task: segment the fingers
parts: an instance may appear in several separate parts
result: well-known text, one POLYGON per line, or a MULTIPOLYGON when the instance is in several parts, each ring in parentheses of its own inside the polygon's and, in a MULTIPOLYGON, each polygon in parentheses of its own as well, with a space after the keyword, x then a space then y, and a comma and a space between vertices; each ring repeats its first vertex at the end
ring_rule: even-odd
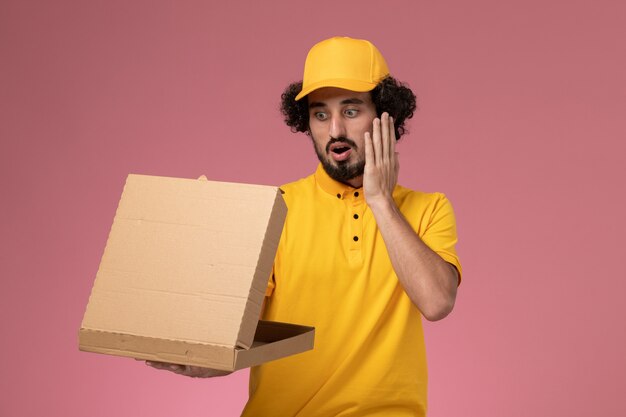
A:
POLYGON ((394 164, 394 170, 393 185, 397 184, 399 173, 399 167, 400 167, 398 155, 400 154, 398 152, 394 152, 394 160, 393 158, 394 164))
POLYGON ((393 117, 389 116, 388 121, 388 130, 389 140, 388 144, 389 156, 389 162, 393 173, 395 173, 394 178, 395 176, 394 186, 397 180, 398 170, 399 165, 398 162, 398 154, 396 151, 396 139, 394 121, 393 117))
POLYGON ((375 162, 374 153, 371 134, 367 131, 365 134, 365 157, 366 167, 370 167, 374 166, 375 162))
POLYGON ((372 133, 367 132, 364 134, 365 148, 365 170, 363 180, 364 193, 367 201, 370 204, 387 199, 392 198, 393 190, 397 182, 398 174, 398 157, 395 147, 396 138, 393 118, 387 112, 383 112, 380 118, 375 118, 372 123, 372 133))
POLYGON ((392 161, 395 153, 396 138, 394 122, 393 118, 385 111, 380 118, 375 118, 373 124, 372 135, 367 134, 366 138, 371 138, 372 144, 372 149, 374 152, 374 159, 377 164, 383 161, 392 161))
POLYGON ((395 150, 397 139, 396 140, 395 129, 394 121, 393 117, 389 116, 388 128, 389 130, 389 155, 391 156, 396 155, 396 151, 395 150))
POLYGON ((374 152, 374 159, 376 166, 382 163, 383 156, 382 151, 382 147, 383 147, 382 143, 381 132, 381 119, 375 118, 373 122, 372 144, 374 152))
POLYGON ((398 155, 396 151, 396 138, 394 120, 387 112, 383 112, 380 118, 375 118, 372 123, 372 133, 365 132, 365 158, 366 166, 371 168, 375 167, 391 174, 388 178, 392 179, 394 185, 397 178, 399 164, 398 161, 398 155))
POLYGON ((183 365, 168 363, 153 361, 146 361, 146 365, 147 365, 156 369, 167 370, 176 373, 184 373, 187 367, 183 365))
POLYGON ((390 118, 388 113, 384 112, 381 116, 381 131, 382 141, 381 145, 382 151, 382 161, 390 161, 390 153, 390 148, 389 141, 390 143, 389 130, 390 118))
POLYGON ((206 378, 223 376, 228 375, 233 372, 195 366, 184 365, 152 361, 146 361, 147 365, 156 369, 165 370, 178 374, 190 377, 201 378, 206 378))

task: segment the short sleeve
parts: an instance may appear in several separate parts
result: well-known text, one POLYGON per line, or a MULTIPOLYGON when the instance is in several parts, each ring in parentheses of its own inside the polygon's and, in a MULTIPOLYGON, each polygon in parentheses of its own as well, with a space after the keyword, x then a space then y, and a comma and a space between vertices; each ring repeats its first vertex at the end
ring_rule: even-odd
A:
POLYGON ((428 223, 421 237, 424 242, 435 252, 440 255, 442 259, 456 267, 459 274, 459 284, 461 281, 462 270, 455 246, 458 240, 455 217, 451 203, 444 194, 437 193, 437 198, 429 218, 428 223))

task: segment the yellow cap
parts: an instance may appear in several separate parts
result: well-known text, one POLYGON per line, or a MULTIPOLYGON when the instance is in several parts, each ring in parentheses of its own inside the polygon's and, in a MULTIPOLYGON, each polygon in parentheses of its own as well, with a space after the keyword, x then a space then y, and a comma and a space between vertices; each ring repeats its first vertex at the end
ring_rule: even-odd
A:
POLYGON ((385 60, 379 50, 370 41, 343 37, 334 37, 318 43, 312 47, 307 56, 305 63, 302 91, 295 98, 299 100, 316 89, 327 87, 336 87, 359 92, 371 91, 384 78, 390 74, 385 60))

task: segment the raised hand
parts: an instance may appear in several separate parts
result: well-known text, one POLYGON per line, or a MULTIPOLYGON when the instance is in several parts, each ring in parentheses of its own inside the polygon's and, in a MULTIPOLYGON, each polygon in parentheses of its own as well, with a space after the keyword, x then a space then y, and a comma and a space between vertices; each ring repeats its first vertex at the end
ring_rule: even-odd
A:
POLYGON ((366 200, 370 207, 377 204, 391 201, 393 190, 397 182, 399 170, 398 154, 395 150, 396 140, 393 118, 385 112, 378 118, 374 119, 373 124, 372 134, 365 132, 365 158, 366 162, 364 172, 363 183, 363 187, 366 200))

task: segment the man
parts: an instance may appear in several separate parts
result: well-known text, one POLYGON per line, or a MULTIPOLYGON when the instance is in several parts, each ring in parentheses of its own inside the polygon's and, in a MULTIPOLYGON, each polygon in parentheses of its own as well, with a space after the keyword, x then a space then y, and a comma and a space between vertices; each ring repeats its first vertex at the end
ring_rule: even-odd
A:
MULTIPOLYGON (((411 91, 391 77, 383 56, 369 41, 337 37, 320 42, 312 48, 306 59, 303 82, 290 85, 282 96, 282 111, 289 126, 310 136, 321 164, 313 175, 281 187, 288 212, 266 296, 264 319, 309 325, 317 328, 314 350, 252 368, 251 372, 250 397, 242 416, 424 416, 426 412, 427 386, 426 361, 421 319, 438 320, 449 314, 454 305, 461 268, 455 251, 456 229, 451 205, 443 194, 411 191, 396 184, 399 168, 395 143, 404 132, 404 121, 411 117, 415 108, 415 97, 411 91)), ((191 376, 214 376, 216 371, 152 364, 191 376)))

